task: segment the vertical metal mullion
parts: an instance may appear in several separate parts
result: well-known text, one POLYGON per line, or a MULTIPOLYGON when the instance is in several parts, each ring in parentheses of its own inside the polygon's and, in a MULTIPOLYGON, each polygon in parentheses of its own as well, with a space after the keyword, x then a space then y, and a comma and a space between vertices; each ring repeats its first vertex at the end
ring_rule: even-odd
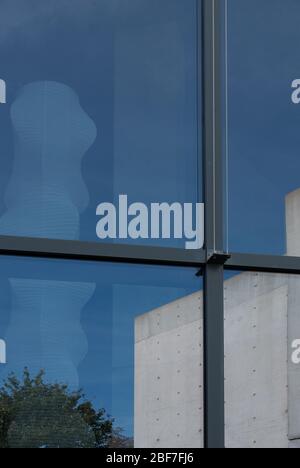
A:
MULTIPOLYGON (((203 143, 204 175, 205 223, 205 245, 208 253, 213 252, 223 252, 223 195, 222 182, 223 178, 222 155, 221 82, 221 5, 220 0, 202 0, 202 58, 203 84, 202 88, 203 96, 203 143)), ((224 332, 223 265, 213 264, 208 263, 204 270, 204 376, 205 402, 205 448, 225 448, 224 373, 224 332)))
POLYGON ((225 448, 225 437, 224 372, 224 329, 223 266, 219 265, 207 265, 204 274, 204 396, 204 431, 205 437, 204 442, 205 448, 225 448))
POLYGON ((202 71, 203 75, 202 84, 203 115, 202 122, 204 161, 204 196, 206 209, 205 212, 205 246, 208 251, 224 251, 223 215, 224 209, 223 200, 223 174, 222 151, 222 89, 221 34, 221 19, 222 15, 221 0, 202 0, 202 71))

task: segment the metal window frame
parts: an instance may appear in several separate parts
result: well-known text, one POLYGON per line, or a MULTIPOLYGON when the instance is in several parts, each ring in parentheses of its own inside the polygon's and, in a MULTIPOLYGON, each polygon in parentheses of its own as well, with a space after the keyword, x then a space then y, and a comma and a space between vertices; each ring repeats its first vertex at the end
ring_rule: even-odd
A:
POLYGON ((224 306, 223 291, 225 270, 248 271, 288 274, 300 274, 300 257, 292 257, 235 253, 227 254, 224 248, 224 237, 223 233, 224 209, 223 189, 224 171, 222 159, 222 97, 221 93, 222 73, 221 61, 222 51, 222 0, 197 0, 199 29, 198 46, 198 65, 202 72, 199 81, 199 109, 203 109, 199 121, 199 136, 202 136, 203 144, 198 153, 199 168, 203 165, 203 175, 204 191, 203 195, 205 204, 205 247, 200 250, 189 250, 168 248, 86 242, 10 236, 0 236, 0 255, 57 259, 153 265, 195 267, 204 278, 204 349, 205 429, 204 442, 205 448, 225 448, 224 371, 224 306))

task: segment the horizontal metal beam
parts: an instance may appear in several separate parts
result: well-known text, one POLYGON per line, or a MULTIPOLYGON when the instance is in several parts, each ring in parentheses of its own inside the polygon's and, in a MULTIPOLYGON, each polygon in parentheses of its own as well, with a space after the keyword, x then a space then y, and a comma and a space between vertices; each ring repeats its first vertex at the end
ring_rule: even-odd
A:
POLYGON ((244 271, 256 271, 273 273, 292 274, 300 274, 300 257, 296 257, 269 255, 247 254, 236 253, 232 253, 230 257, 225 264, 225 269, 229 270, 244 271))
MULTIPOLYGON (((125 263, 167 265, 193 267, 200 268, 209 262, 205 250, 193 250, 159 247, 120 244, 96 243, 80 241, 57 240, 38 238, 31 238, 4 236, 0 236, 0 255, 10 255, 15 256, 48 258, 114 262, 125 263)), ((226 270, 247 271, 255 271, 292 274, 300 274, 300 257, 235 253, 231 253, 230 258, 226 261, 224 266, 226 270)))
POLYGON ((97 243, 77 241, 57 240, 38 238, 0 236, 0 255, 20 256, 77 260, 100 261, 125 263, 165 265, 194 267, 199 268, 206 263, 205 250, 190 250, 170 248, 119 244, 97 243))

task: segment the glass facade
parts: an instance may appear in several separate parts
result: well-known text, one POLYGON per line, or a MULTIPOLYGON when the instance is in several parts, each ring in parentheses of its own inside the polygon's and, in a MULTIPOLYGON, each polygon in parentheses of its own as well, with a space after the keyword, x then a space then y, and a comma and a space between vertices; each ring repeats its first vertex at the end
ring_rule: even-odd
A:
POLYGON ((12 448, 57 448, 129 447, 138 446, 176 446, 199 443, 199 430, 203 431, 202 410, 203 403, 197 403, 197 413, 194 402, 202 398, 202 379, 199 366, 202 362, 198 346, 202 340, 202 295, 195 272, 182 268, 163 268, 159 267, 76 262, 8 257, 1 262, 0 334, 3 346, 0 369, 0 408, 5 414, 0 425, 0 446, 12 448), (186 394, 187 374, 191 370, 194 374, 193 383, 186 394), (193 307, 187 307, 183 298, 189 296, 194 298, 193 307), (97 414, 101 416, 96 426, 92 423, 97 414), (194 365, 189 362, 192 357, 196 359, 194 365))
MULTIPOLYGON (((95 213, 100 203, 112 203, 117 206, 121 195, 127 195, 128 205, 138 202, 150 207, 151 203, 193 203, 202 200, 198 158, 198 149, 201 139, 198 134, 198 75, 197 39, 198 35, 197 0, 152 0, 63 0, 35 1, 11 0, 1 2, 0 45, 1 77, 6 83, 6 105, 1 106, 0 120, 1 130, 0 229, 1 235, 29 236, 71 240, 106 241, 97 237, 96 228, 99 217, 95 213)), ((153 244, 174 247, 183 247, 181 239, 124 239, 120 235, 119 242, 153 244)))
POLYGON ((300 101, 297 41, 300 10, 297 0, 2 0, 0 7, 0 155, 0 449, 33 447, 190 449, 201 448, 291 448, 300 446, 300 404, 299 400, 300 324, 298 319, 300 264, 300 187, 298 179, 298 108, 300 101), (161 210, 152 218, 152 208, 161 210))
POLYGON ((228 72, 228 181, 229 209, 228 213, 229 251, 235 251, 267 254, 296 255, 286 242, 286 211, 288 217, 297 215, 291 212, 291 204, 300 187, 299 172, 300 167, 299 152, 299 50, 297 46, 299 35, 298 19, 300 12, 300 3, 294 0, 228 0, 227 30, 228 34, 227 66, 228 72))

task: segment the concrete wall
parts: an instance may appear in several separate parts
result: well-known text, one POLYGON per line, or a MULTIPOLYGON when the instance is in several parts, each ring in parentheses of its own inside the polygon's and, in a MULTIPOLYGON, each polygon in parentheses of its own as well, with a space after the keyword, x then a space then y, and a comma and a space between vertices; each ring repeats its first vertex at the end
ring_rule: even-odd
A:
MULTIPOLYGON (((291 342, 300 336, 300 277, 258 273, 244 273, 233 276, 225 282, 225 378, 226 446, 234 448, 296 448, 300 446, 300 366, 293 365, 290 359, 291 342)), ((201 292, 185 298, 137 318, 135 340, 135 447, 165 448, 174 447, 203 447, 203 357, 202 352, 203 298, 201 292)), ((300 256, 300 190, 287 196, 287 253, 300 256)))
MULTIPOLYGON (((289 359, 288 370, 289 400, 289 438, 294 441, 300 438, 300 366, 292 363, 291 359, 289 359)), ((300 256, 300 189, 287 196, 286 201, 287 250, 287 255, 300 256)), ((300 277, 290 276, 288 282, 288 288, 289 292, 288 301, 288 343, 289 355, 291 352, 291 347, 294 340, 300 338, 300 277)))
POLYGON ((287 284, 281 275, 272 275, 245 273, 227 281, 225 288, 225 374, 226 447, 231 448, 239 447, 248 448, 267 448, 271 447, 288 448, 288 413, 287 364, 287 303, 288 293, 287 284))
POLYGON ((199 447, 203 432, 203 386, 202 371, 203 367, 202 340, 203 333, 202 300, 202 294, 199 293, 167 305, 161 308, 137 318, 135 328, 135 446, 139 448, 188 448, 199 447))

